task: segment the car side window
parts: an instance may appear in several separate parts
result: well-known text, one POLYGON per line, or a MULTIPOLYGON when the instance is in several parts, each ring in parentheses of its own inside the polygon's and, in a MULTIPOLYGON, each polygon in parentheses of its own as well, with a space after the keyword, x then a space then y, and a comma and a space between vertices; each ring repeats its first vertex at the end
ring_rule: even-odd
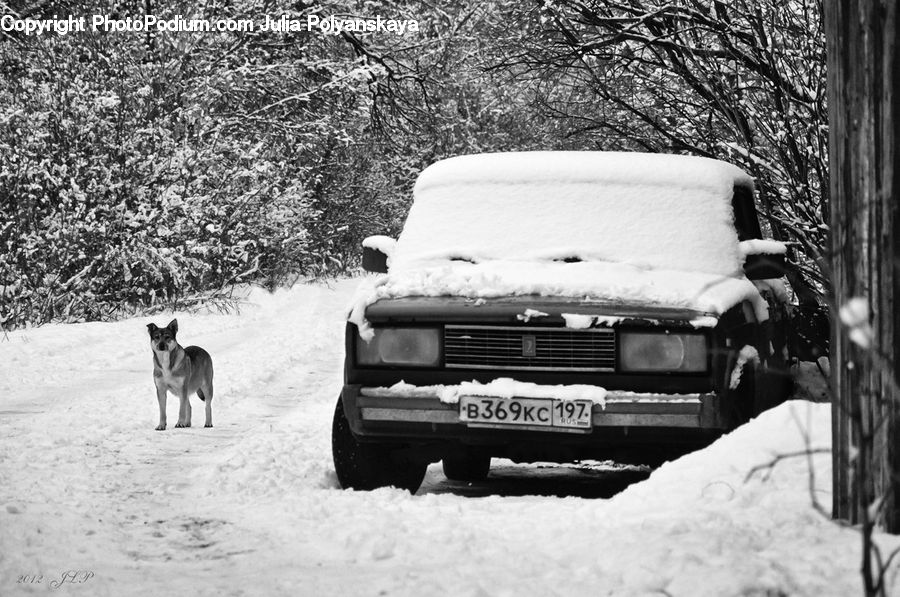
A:
POLYGON ((752 189, 742 186, 736 185, 734 189, 732 203, 735 220, 735 225, 738 235, 739 241, 762 238, 761 230, 755 206, 752 189))

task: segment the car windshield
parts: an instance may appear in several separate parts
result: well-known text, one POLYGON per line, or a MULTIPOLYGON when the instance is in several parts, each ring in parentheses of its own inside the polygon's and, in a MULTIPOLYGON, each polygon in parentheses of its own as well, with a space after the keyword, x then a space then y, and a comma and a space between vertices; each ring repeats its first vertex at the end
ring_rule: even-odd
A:
POLYGON ((741 266, 731 204, 737 169, 713 160, 675 156, 587 152, 470 155, 441 162, 424 172, 416 186, 415 199, 397 246, 391 269, 414 267, 437 260, 483 262, 500 260, 558 262, 602 261, 628 264, 648 268, 693 271, 732 276, 741 266))

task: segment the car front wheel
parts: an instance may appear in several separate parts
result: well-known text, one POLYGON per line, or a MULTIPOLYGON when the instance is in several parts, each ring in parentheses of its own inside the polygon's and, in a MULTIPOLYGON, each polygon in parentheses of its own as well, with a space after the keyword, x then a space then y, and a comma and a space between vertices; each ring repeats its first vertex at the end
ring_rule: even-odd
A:
POLYGON ((443 471, 446 477, 451 480, 456 481, 472 482, 484 480, 488 475, 492 458, 489 455, 467 450, 463 452, 445 456, 442 462, 443 471))
POLYGON ((340 484, 344 489, 371 490, 381 487, 394 486, 415 493, 423 481, 428 464, 403 457, 404 446, 359 442, 352 433, 344 411, 342 398, 339 398, 335 410, 332 431, 332 448, 334 465, 340 484))

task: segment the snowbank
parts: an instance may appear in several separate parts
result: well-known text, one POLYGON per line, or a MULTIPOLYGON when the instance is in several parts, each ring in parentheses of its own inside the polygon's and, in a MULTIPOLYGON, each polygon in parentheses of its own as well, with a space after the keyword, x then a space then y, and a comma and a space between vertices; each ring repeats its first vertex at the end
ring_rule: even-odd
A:
POLYGON ((847 595, 860 593, 858 531, 842 528, 812 507, 815 499, 827 513, 831 505, 830 432, 830 405, 793 401, 765 413, 701 451, 689 454, 654 471, 648 480, 631 486, 613 498, 603 513, 618 525, 635 527, 635 536, 616 541, 616 556, 600 560, 600 572, 627 586, 626 595, 658 593, 674 595, 847 595), (780 456, 809 449, 816 453, 782 460, 769 469, 764 466, 780 456), (644 574, 635 574, 635 567, 626 563, 629 558, 638 558, 649 565, 638 567, 644 574))

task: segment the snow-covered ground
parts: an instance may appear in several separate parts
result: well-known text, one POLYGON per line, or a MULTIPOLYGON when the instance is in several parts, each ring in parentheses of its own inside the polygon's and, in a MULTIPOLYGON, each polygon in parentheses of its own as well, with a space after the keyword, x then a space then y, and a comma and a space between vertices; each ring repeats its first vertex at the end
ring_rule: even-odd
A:
MULTIPOLYGON (((365 494, 339 490, 331 463, 329 424, 340 385, 344 315, 356 282, 343 280, 330 286, 307 285, 269 295, 255 290, 239 314, 179 315, 181 344, 200 344, 212 353, 216 371, 213 430, 202 428, 202 409, 194 408, 194 427, 156 432, 157 411, 145 317, 107 324, 54 325, 0 336, 0 595, 59 593, 104 596, 175 594, 208 595, 668 595, 675 596, 782 595, 812 596, 861 594, 858 532, 837 526, 811 507, 811 492, 827 510, 831 505, 829 455, 784 460, 772 470, 744 479, 753 467, 805 446, 829 447, 829 405, 792 402, 766 414, 702 451, 667 464, 609 499, 584 499, 609 494, 646 475, 609 466, 519 467, 501 461, 494 479, 473 488, 449 483, 434 465, 417 496, 389 488, 365 494), (72 569, 93 573, 84 583, 51 587, 72 569)), ((879 537, 887 549, 900 543, 897 537, 879 537)), ((891 588, 900 595, 900 579, 894 571, 891 588)), ((178 403, 170 398, 170 422, 178 403)), ((164 326, 169 315, 151 319, 164 326)))

